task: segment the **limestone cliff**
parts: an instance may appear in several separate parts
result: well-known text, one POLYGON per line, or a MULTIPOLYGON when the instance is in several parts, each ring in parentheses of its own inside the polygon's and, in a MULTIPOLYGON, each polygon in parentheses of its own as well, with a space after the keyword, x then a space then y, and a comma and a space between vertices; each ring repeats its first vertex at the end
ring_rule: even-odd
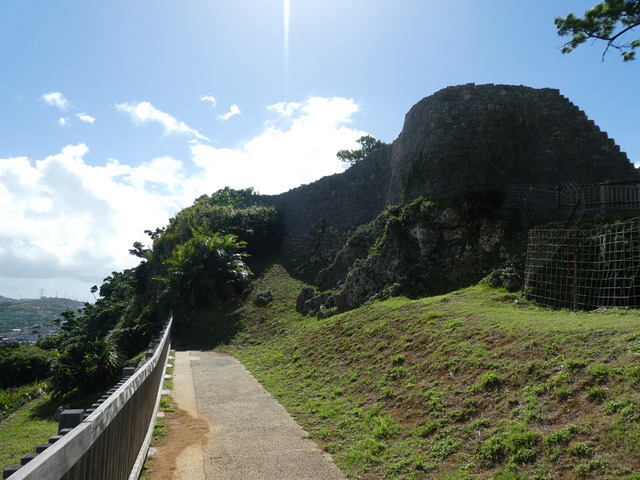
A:
POLYGON ((325 315, 354 308, 370 300, 399 293, 420 295, 444 293, 480 280, 499 258, 509 237, 509 230, 505 221, 488 216, 462 215, 459 208, 451 206, 441 206, 421 198, 403 206, 391 206, 372 223, 360 227, 337 254, 333 263, 318 275, 317 283, 320 290, 331 292, 317 295, 314 291, 305 290, 298 302, 298 309, 303 312, 325 315))

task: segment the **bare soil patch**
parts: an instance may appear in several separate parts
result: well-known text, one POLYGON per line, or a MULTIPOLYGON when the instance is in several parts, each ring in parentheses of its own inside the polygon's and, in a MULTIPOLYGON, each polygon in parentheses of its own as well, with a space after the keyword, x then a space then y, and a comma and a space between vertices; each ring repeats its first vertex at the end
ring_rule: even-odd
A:
POLYGON ((167 434, 153 443, 157 451, 147 463, 150 473, 146 476, 150 480, 181 480, 177 473, 177 459, 184 450, 193 445, 206 443, 209 427, 206 421, 195 417, 179 407, 175 407, 175 412, 165 412, 165 419, 167 434))

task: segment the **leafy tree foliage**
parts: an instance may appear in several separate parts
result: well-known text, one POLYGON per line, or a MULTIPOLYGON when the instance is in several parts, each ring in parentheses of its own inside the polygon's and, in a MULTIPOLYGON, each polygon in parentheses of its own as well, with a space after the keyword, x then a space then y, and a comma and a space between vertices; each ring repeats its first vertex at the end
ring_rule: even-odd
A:
POLYGON ((606 41, 606 45, 603 55, 603 59, 610 48, 618 49, 624 61, 629 61, 635 59, 635 49, 640 46, 640 39, 627 40, 624 36, 640 24, 640 1, 612 0, 606 0, 596 4, 593 8, 586 11, 582 18, 570 13, 565 17, 559 17, 554 20, 560 36, 571 35, 571 40, 564 45, 562 52, 569 53, 589 39, 606 41))
POLYGON ((112 337, 101 339, 97 338, 89 341, 78 341, 73 343, 63 352, 58 354, 52 366, 52 374, 51 387, 53 395, 57 397, 63 397, 71 395, 83 395, 98 391, 113 383, 120 375, 123 364, 123 359, 119 349, 112 337))
POLYGON ((372 152, 380 148, 389 145, 371 136, 367 135, 355 140, 360 144, 360 148, 355 150, 341 150, 336 153, 337 157, 343 162, 348 162, 352 164, 355 164, 362 160, 372 152))
POLYGON ((136 286, 136 269, 129 269, 122 272, 113 272, 111 276, 107 277, 99 290, 100 298, 93 304, 85 304, 81 315, 69 310, 62 313, 59 332, 41 341, 39 345, 44 348, 54 348, 55 357, 51 369, 51 380, 53 393, 58 396, 73 394, 81 395, 98 390, 111 384, 118 379, 126 357, 131 356, 144 349, 154 332, 159 329, 160 324, 142 316, 144 310, 138 301, 136 286))
POLYGON ((235 235, 242 242, 246 242, 247 253, 254 257, 266 255, 279 250, 284 233, 282 221, 276 213, 275 208, 257 205, 243 205, 253 189, 235 190, 226 187, 211 195, 204 195, 195 200, 194 204, 178 213, 175 217, 171 219, 166 229, 154 238, 152 254, 152 261, 160 258, 166 260, 176 246, 189 240, 192 236, 193 229, 203 228, 209 231, 235 235))
POLYGON ((227 186, 211 195, 208 201, 212 205, 226 206, 236 208, 240 208, 247 198, 255 193, 252 187, 245 189, 236 190, 227 186))
POLYGON ((177 323, 188 321, 188 309, 204 304, 224 303, 242 291, 248 281, 250 270, 244 262, 250 256, 256 258, 276 252, 280 247, 284 232, 281 220, 273 207, 247 204, 253 189, 235 190, 227 187, 212 194, 199 197, 192 206, 183 210, 171 219, 167 228, 153 236, 153 247, 149 256, 148 279, 151 283, 147 291, 156 291, 156 297, 172 310, 177 323))
POLYGON ((0 345, 0 373, 0 388, 16 387, 48 378, 53 357, 53 353, 34 346, 21 346, 16 342, 0 345))
POLYGON ((212 233, 205 229, 192 229, 192 238, 176 246, 167 262, 168 268, 166 276, 161 278, 167 285, 174 309, 182 309, 208 304, 223 303, 242 291, 249 279, 250 271, 243 261, 247 254, 242 252, 246 244, 240 241, 233 234, 212 233))
POLYGON ((91 291, 100 295, 94 304, 86 304, 80 316, 71 310, 61 313, 60 331, 40 343, 40 347, 55 349, 51 368, 53 392, 58 396, 81 395, 99 390, 113 383, 119 376, 125 361, 145 349, 154 333, 158 332, 170 313, 174 312, 174 320, 187 322, 192 308, 206 304, 224 303, 243 291, 249 279, 250 269, 244 262, 250 254, 257 257, 278 251, 283 235, 282 224, 273 207, 246 204, 254 189, 234 190, 227 187, 209 196, 204 195, 171 219, 168 226, 145 231, 153 241, 150 249, 137 241, 129 252, 140 260, 138 267, 110 274, 99 288, 93 286, 91 291))

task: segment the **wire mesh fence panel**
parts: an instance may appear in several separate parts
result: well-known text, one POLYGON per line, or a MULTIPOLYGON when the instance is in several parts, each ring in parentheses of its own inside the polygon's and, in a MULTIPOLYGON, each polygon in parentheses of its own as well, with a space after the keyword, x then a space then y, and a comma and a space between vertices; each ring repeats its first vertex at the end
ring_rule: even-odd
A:
POLYGON ((583 192, 579 185, 574 182, 562 182, 558 187, 558 209, 557 213, 558 217, 570 221, 577 221, 584 213, 585 200, 583 192))
POLYGON ((536 303, 557 308, 588 309, 603 307, 640 307, 640 217, 624 222, 617 222, 589 229, 535 228, 529 232, 527 259, 525 275, 525 292, 530 299, 536 303))

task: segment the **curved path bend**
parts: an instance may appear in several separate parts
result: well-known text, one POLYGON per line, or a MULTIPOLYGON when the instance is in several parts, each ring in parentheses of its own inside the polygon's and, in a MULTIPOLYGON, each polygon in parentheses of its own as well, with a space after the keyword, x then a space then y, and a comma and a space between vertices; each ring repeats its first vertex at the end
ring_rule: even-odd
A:
POLYGON ((184 448, 178 456, 172 478, 180 480, 344 480, 344 476, 329 456, 316 445, 286 411, 255 379, 238 360, 230 356, 215 352, 180 351, 175 354, 172 397, 179 408, 189 413, 200 428, 194 428, 193 435, 207 436, 184 448), (203 424, 208 423, 208 432, 203 424))

